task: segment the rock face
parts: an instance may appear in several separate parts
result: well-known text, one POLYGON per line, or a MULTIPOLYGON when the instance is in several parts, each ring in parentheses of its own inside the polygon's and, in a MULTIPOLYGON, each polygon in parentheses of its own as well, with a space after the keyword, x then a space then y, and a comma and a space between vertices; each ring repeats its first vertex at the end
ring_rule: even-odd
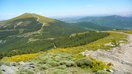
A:
POLYGON ((107 51, 103 50, 91 51, 93 50, 89 51, 88 50, 84 52, 81 53, 85 56, 90 56, 99 60, 101 60, 107 62, 112 62, 113 66, 114 73, 112 74, 132 74, 132 36, 130 33, 128 36, 128 43, 126 44, 124 44, 119 47, 117 47, 107 51))

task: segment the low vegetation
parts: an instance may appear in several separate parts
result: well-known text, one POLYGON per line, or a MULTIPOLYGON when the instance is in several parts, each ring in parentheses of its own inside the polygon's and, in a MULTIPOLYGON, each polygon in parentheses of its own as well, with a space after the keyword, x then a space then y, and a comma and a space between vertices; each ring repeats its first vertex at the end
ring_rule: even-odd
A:
POLYGON ((2 74, 2 71, 0 69, 0 74, 2 74))
POLYGON ((65 52, 75 54, 83 52, 81 51, 90 50, 97 50, 98 49, 109 50, 109 49, 114 47, 114 45, 112 45, 106 46, 105 44, 109 43, 113 44, 114 41, 118 42, 119 44, 121 40, 122 41, 124 42, 122 43, 126 43, 127 42, 126 37, 128 37, 124 34, 122 34, 114 32, 109 32, 108 31, 109 35, 103 38, 97 40, 88 44, 80 46, 73 47, 67 48, 62 48, 49 50, 46 52, 50 53, 65 52))
MULTIPOLYGON (((30 59, 26 59, 28 60, 27 62, 31 61, 30 62, 33 67, 34 67, 33 69, 31 68, 27 69, 27 67, 31 65, 27 64, 26 66, 22 66, 18 64, 20 63, 18 62, 15 63, 18 68, 19 66, 19 70, 16 70, 16 73, 19 74, 23 73, 25 74, 32 73, 30 74, 35 74, 39 72, 42 73, 42 74, 47 72, 47 74, 53 74, 57 73, 58 74, 58 73, 67 74, 73 73, 74 74, 80 74, 81 72, 84 73, 90 73, 92 74, 93 72, 95 73, 100 70, 103 70, 104 72, 104 69, 111 69, 110 66, 109 66, 105 63, 101 61, 99 61, 95 59, 88 57, 80 56, 82 57, 75 57, 75 55, 73 54, 63 52, 60 52, 56 53, 43 53, 37 57, 29 60, 30 59)), ((8 61, 10 61, 9 59, 8 61)), ((10 66, 9 64, 8 66, 10 66)), ((15 60, 15 57, 14 58, 15 60)), ((26 65, 26 62, 25 63, 26 65)))
MULTIPOLYGON (((77 33, 73 34, 64 36, 65 37, 60 37, 53 39, 37 39, 37 41, 34 41, 28 42, 29 39, 27 38, 11 38, 11 41, 9 37, 10 42, 14 42, 15 39, 16 40, 18 41, 15 41, 15 43, 11 44, 6 43, 8 44, 6 48, 4 48, 1 50, 0 51, 3 51, 1 52, 0 53, 0 58, 7 56, 11 56, 19 54, 33 53, 37 52, 44 51, 47 49, 60 48, 66 48, 78 46, 84 45, 90 43, 99 39, 105 37, 109 35, 108 33, 99 32, 89 31, 91 32, 77 33), (6 49, 11 48, 13 47, 15 49, 8 50, 6 49), (7 52, 9 53, 6 53, 7 52)), ((36 38, 31 38, 34 39, 36 38)))
POLYGON ((132 34, 132 30, 115 30, 115 31, 120 32, 129 33, 127 34, 132 34))
POLYGON ((122 34, 114 32, 107 32, 111 35, 108 36, 93 42, 84 46, 85 50, 87 48, 91 48, 93 50, 102 49, 107 50, 114 47, 112 46, 114 45, 111 45, 114 40, 115 41, 118 42, 122 41, 124 43, 128 42, 127 41, 126 37, 128 37, 124 34, 122 34), (105 45, 109 43, 110 45, 105 45))
POLYGON ((132 34, 132 30, 127 30, 129 31, 124 31, 125 33, 132 34))
POLYGON ((36 53, 32 54, 29 54, 17 55, 9 57, 5 57, 0 61, 5 61, 14 62, 23 61, 27 61, 36 57, 37 56, 38 56, 42 53, 36 53))
MULTIPOLYGON (((88 44, 80 46, 73 47, 67 48, 62 48, 52 49, 44 52, 49 53, 55 53, 62 52, 74 54, 77 54, 76 56, 78 56, 78 53, 79 53, 85 50, 90 50, 105 49, 109 49, 113 47, 114 46, 105 46, 106 43, 110 43, 111 42, 112 43, 114 41, 120 42, 118 41, 123 40, 125 42, 126 42, 125 38, 126 40, 126 35, 112 32, 109 32, 109 36, 103 38, 88 44)), ((11 58, 16 57, 23 57, 20 55, 15 55, 17 56, 14 56, 11 58)), ((34 55, 40 55, 38 53, 34 55)), ((33 55, 31 54, 29 54, 29 55, 33 55)), ((28 57, 28 53, 27 55, 28 57)), ((26 56, 25 54, 24 56, 26 56)), ((23 61, 22 59, 21 61, 23 61)))
POLYGON ((98 32, 96 32, 92 31, 94 32, 90 31, 92 32, 87 32, 81 33, 73 34, 67 37, 61 38, 58 40, 58 39, 52 42, 54 42, 57 48, 58 46, 59 48, 62 47, 62 48, 67 47, 72 47, 84 45, 90 43, 99 39, 105 37, 109 35, 108 33, 98 32))
POLYGON ((111 74, 109 72, 101 70, 100 70, 95 73, 96 74, 111 74))
MULTIPOLYGON (((88 73, 93 74, 91 73, 100 74, 108 74, 110 73, 104 70, 110 70, 111 68, 112 63, 106 63, 102 61, 99 61, 89 56, 86 57, 81 54, 80 53, 85 50, 92 50, 103 49, 112 48, 112 46, 105 46, 106 43, 112 43, 113 40, 116 40, 118 43, 120 40, 124 40, 122 41, 126 42, 125 37, 126 39, 126 35, 117 33, 115 32, 109 32, 108 31, 109 35, 101 39, 99 39, 93 42, 89 43, 85 45, 72 47, 64 48, 59 48, 48 50, 44 52, 32 54, 16 55, 17 56, 7 57, 4 58, 0 61, 7 61, 19 63, 20 61, 31 62, 35 66, 33 70, 31 69, 30 71, 28 68, 28 70, 24 68, 20 68, 16 73, 20 74, 23 73, 27 73, 36 74, 37 72, 51 74, 59 73, 63 74, 67 74, 74 73, 72 74, 88 73)), ((73 37, 76 35, 72 35, 73 37)))

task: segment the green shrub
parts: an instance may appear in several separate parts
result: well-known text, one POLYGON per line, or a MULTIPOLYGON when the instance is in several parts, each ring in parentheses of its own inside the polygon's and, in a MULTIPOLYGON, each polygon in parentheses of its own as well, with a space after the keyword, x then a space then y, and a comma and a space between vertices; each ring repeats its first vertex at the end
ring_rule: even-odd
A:
POLYGON ((66 60, 65 61, 61 61, 60 64, 61 65, 66 65, 68 67, 76 66, 76 63, 74 61, 68 60, 70 61, 66 60))
POLYGON ((64 69, 68 67, 65 65, 61 65, 56 68, 60 69, 64 69))
POLYGON ((65 70, 57 69, 56 68, 54 69, 53 70, 48 72, 47 74, 68 74, 65 70))
POLYGON ((100 70, 95 73, 96 74, 111 74, 109 72, 102 70, 100 70))
POLYGON ((3 65, 5 65, 10 66, 10 62, 0 61, 0 66, 3 65))
POLYGON ((35 74, 34 71, 33 71, 29 69, 22 69, 17 72, 15 73, 18 74, 35 74))
POLYGON ((77 54, 72 56, 77 60, 85 57, 81 54, 77 54))
POLYGON ((1 68, 0 70, 0 74, 2 74, 1 68))
POLYGON ((19 63, 13 62, 10 63, 11 66, 15 66, 19 65, 19 63))
POLYGON ((46 64, 46 61, 39 61, 38 64, 46 64))
POLYGON ((38 66, 39 70, 45 70, 51 67, 51 65, 47 64, 39 64, 38 66))
POLYGON ((87 66, 91 67, 92 65, 92 60, 84 58, 83 59, 77 60, 76 63, 78 67, 87 67, 87 66))
MULTIPOLYGON (((55 53, 57 54, 53 55, 53 59, 58 62, 61 60, 71 60, 72 59, 72 55, 68 53, 59 52, 58 50, 59 53, 55 53)), ((56 51, 57 51, 57 50, 56 49, 56 51)))
POLYGON ((51 61, 51 62, 46 63, 49 64, 53 67, 61 65, 59 63, 55 61, 51 61))
POLYGON ((106 64, 108 65, 106 66, 112 66, 114 65, 110 62, 106 64))
POLYGON ((113 40, 111 44, 115 47, 119 46, 120 44, 118 41, 114 40, 113 40))
POLYGON ((106 69, 110 69, 110 67, 105 64, 105 63, 101 61, 97 61, 96 59, 93 59, 92 69, 95 73, 96 72, 100 70, 106 69))
POLYGON ((0 66, 4 64, 2 63, 4 62, 0 61, 0 66))

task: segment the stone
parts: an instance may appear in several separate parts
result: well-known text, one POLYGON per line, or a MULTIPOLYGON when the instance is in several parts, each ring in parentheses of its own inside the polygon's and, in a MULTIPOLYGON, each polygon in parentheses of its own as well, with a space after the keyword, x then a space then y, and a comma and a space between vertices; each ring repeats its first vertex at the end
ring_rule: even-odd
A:
POLYGON ((27 65, 22 61, 18 63, 21 65, 27 65))
POLYGON ((2 65, 0 68, 2 70, 2 74, 14 74, 15 68, 16 67, 5 66, 7 65, 2 65))

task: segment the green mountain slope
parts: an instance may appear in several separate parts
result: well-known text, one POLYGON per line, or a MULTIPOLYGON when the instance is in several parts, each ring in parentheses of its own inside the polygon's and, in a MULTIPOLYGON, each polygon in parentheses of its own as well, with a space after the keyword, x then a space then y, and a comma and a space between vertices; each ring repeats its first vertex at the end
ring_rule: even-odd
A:
POLYGON ((40 35, 40 33, 45 35, 46 37, 50 35, 50 37, 54 37, 57 36, 56 33, 60 34, 58 35, 61 36, 59 35, 69 34, 77 32, 85 31, 87 30, 83 30, 83 29, 76 26, 73 26, 69 24, 58 20, 45 17, 35 14, 28 13, 24 13, 26 14, 23 14, 19 16, 6 21, 1 21, 0 26, 0 30, 8 30, 17 31, 15 30, 19 31, 19 34, 30 32, 36 32, 35 34, 39 33, 40 35))
POLYGON ((0 23, 0 55, 3 55, 5 51, 6 54, 8 51, 12 53, 15 52, 19 53, 24 53, 37 52, 43 50, 54 48, 54 40, 59 41, 60 38, 65 38, 66 36, 70 36, 71 34, 76 33, 87 31, 87 30, 84 29, 77 26, 74 26, 68 23, 63 22, 58 20, 45 17, 36 14, 26 13, 19 16, 8 20, 2 21, 0 23))

